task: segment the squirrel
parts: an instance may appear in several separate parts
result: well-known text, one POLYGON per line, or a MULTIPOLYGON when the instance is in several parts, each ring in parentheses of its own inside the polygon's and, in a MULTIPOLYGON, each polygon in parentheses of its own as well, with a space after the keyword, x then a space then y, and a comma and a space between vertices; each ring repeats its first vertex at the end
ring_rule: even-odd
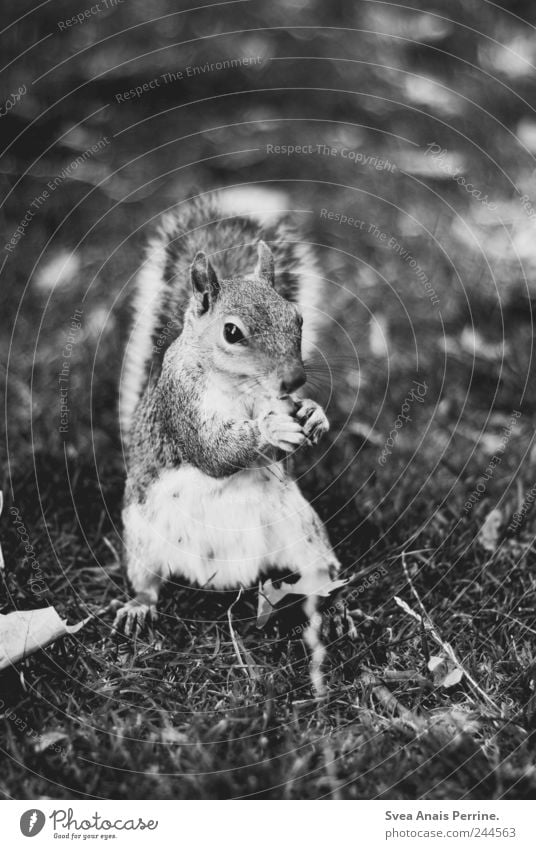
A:
POLYGON ((320 312, 321 278, 313 252, 283 218, 269 228, 248 215, 227 215, 217 197, 199 197, 179 213, 167 213, 149 247, 135 284, 132 328, 124 356, 120 389, 120 424, 126 452, 127 476, 122 514, 124 560, 135 597, 118 609, 113 629, 131 635, 155 620, 160 589, 168 577, 216 590, 251 586, 268 571, 297 576, 312 596, 338 576, 340 566, 319 516, 303 495, 284 460, 301 446, 314 444, 328 431, 329 423, 321 405, 296 393, 307 382, 302 351, 315 350, 315 316, 320 312))

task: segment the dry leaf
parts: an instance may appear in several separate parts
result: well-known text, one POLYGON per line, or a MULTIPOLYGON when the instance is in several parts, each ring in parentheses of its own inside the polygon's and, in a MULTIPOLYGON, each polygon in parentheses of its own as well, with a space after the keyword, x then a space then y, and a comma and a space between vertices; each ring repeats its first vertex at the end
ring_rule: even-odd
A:
POLYGON ((431 655, 427 666, 433 677, 433 682, 436 687, 442 687, 447 689, 459 683, 463 678, 463 670, 458 666, 454 662, 451 658, 446 655, 435 656, 431 655))
POLYGON ((75 634, 86 624, 90 617, 72 626, 67 625, 65 621, 60 618, 54 607, 46 608, 28 611, 15 611, 6 615, 0 615, 0 670, 4 669, 53 642, 57 639, 69 634, 75 634))
POLYGON ((320 586, 316 585, 318 579, 311 576, 302 576, 298 581, 292 584, 281 582, 280 587, 274 587, 270 579, 263 584, 259 584, 259 593, 257 619, 257 628, 264 628, 272 615, 277 604, 288 595, 300 595, 307 596, 314 595, 327 598, 332 592, 347 584, 347 580, 341 579, 334 581, 329 581, 320 586))
POLYGON ((498 509, 493 509, 487 516, 482 526, 478 535, 478 540, 483 547, 490 552, 494 552, 498 547, 500 536, 500 532, 503 522, 503 517, 502 512, 498 509))

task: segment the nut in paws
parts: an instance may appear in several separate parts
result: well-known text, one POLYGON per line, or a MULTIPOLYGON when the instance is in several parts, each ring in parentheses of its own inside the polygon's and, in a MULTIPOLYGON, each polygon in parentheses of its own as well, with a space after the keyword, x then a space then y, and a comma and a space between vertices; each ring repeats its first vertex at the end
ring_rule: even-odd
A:
POLYGON ((311 443, 317 444, 320 439, 329 429, 329 422, 323 409, 317 402, 307 399, 302 401, 295 415, 300 422, 305 436, 311 443))

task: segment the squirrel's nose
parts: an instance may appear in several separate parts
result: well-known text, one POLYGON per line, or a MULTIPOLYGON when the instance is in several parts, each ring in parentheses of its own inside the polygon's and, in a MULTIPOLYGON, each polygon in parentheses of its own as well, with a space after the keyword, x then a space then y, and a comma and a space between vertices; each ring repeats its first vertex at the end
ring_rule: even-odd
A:
POLYGON ((288 369, 285 373, 281 382, 281 388, 284 393, 290 393, 303 385, 306 381, 306 376, 305 371, 302 365, 299 365, 288 369))

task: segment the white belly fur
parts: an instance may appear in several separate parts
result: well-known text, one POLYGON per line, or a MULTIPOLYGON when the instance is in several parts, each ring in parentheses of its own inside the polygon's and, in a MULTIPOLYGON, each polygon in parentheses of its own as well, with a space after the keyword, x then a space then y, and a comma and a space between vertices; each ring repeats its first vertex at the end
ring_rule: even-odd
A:
POLYGON ((244 470, 229 478, 215 479, 194 467, 185 465, 178 469, 165 471, 150 488, 144 505, 131 504, 123 511, 123 517, 130 578, 135 588, 142 585, 148 573, 165 578, 181 576, 191 583, 221 589, 254 584, 263 568, 272 567, 302 572, 316 571, 324 573, 337 562, 320 521, 294 481, 285 476, 282 468, 275 466, 276 474, 267 468, 244 470))

